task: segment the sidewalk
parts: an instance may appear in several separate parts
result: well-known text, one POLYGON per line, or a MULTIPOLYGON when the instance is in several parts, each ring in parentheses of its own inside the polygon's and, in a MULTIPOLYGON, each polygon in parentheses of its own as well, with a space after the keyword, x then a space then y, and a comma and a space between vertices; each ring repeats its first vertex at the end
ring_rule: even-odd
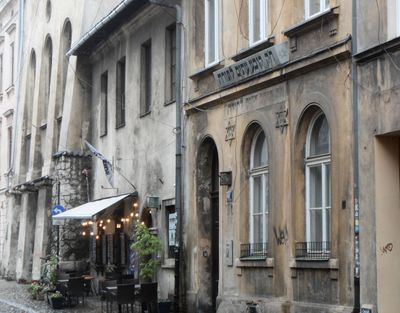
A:
POLYGON ((93 296, 85 297, 85 302, 84 306, 80 305, 73 308, 68 308, 61 310, 52 310, 46 301, 42 301, 32 300, 28 291, 28 285, 17 284, 15 281, 9 282, 4 280, 0 280, 0 313, 80 313, 84 312, 91 313, 101 313, 101 304, 98 296, 93 296))

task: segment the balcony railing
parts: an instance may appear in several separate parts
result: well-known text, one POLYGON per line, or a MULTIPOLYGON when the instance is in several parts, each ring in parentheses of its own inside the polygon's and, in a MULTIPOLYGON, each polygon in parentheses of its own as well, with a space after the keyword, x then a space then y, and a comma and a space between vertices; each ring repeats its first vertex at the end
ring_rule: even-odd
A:
POLYGON ((322 242, 297 242, 295 247, 296 253, 296 259, 303 260, 328 260, 330 257, 330 249, 331 243, 328 241, 324 241, 322 242))
POLYGON ((266 243, 249 243, 245 244, 241 244, 240 249, 240 259, 265 259, 267 258, 268 244, 266 243))

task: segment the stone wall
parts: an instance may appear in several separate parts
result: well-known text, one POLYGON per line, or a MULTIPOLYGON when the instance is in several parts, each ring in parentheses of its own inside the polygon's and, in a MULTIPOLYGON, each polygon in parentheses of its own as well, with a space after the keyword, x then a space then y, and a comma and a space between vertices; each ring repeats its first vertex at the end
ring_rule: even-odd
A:
MULTIPOLYGON (((89 201, 90 195, 89 183, 90 177, 91 157, 81 152, 60 152, 53 156, 55 168, 54 176, 55 174, 56 181, 53 187, 52 199, 54 204, 59 203, 67 210, 71 209, 89 201)), ((88 258, 89 248, 89 244, 87 238, 80 237, 80 227, 81 221, 66 221, 64 225, 60 226, 60 253, 62 261, 67 261, 67 263, 63 263, 66 268, 76 269, 77 263, 72 261, 78 261, 88 258)), ((53 227, 53 239, 48 248, 55 253, 57 242, 57 227, 53 227)))

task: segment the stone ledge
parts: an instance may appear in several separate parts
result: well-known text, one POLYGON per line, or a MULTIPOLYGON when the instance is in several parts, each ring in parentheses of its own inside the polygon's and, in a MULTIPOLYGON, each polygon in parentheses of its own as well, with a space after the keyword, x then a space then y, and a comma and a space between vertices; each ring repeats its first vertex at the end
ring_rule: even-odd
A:
POLYGON ((250 259, 246 260, 242 259, 236 259, 235 262, 236 267, 241 268, 247 268, 251 267, 258 268, 273 268, 274 266, 274 258, 266 258, 262 259, 257 259, 259 260, 250 259))

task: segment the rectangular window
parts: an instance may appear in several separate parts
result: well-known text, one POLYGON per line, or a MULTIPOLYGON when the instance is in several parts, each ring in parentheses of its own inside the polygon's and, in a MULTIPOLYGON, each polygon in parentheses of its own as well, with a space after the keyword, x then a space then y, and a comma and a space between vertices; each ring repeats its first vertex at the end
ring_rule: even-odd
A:
POLYGON ((325 11, 329 9, 329 0, 305 0, 305 18, 308 19, 325 11))
POLYGON ((103 136, 107 134, 107 126, 108 118, 107 120, 108 112, 108 73, 106 70, 101 76, 100 89, 101 89, 100 110, 100 136, 103 136))
POLYGON ((125 57, 123 57, 117 62, 116 81, 116 129, 125 125, 125 79, 126 65, 126 61, 125 57))
POLYGON ((267 35, 267 18, 268 14, 267 9, 267 0, 249 0, 249 39, 250 45, 256 44, 261 41, 266 39, 267 35))
POLYGON ((13 132, 12 127, 13 126, 8 127, 8 168, 11 168, 12 149, 12 136, 13 132))
POLYGON ((209 66, 214 64, 218 62, 218 46, 219 36, 218 13, 219 15, 218 7, 219 3, 218 0, 205 0, 205 66, 209 66))
POLYGON ((151 60, 151 39, 142 45, 141 50, 141 79, 140 84, 141 82, 140 95, 140 115, 147 114, 151 109, 151 60))
POLYGON ((10 64, 11 70, 10 68, 11 72, 11 85, 14 85, 14 43, 13 41, 10 45, 10 64))
POLYGON ((330 183, 331 179, 330 170, 330 163, 317 163, 315 164, 311 164, 307 166, 306 176, 307 188, 307 209, 306 213, 307 227, 306 232, 307 238, 307 242, 330 242, 330 220, 331 198, 331 188, 330 183))
POLYGON ((167 28, 166 33, 166 88, 165 92, 166 96, 166 103, 175 101, 176 87, 176 28, 175 24, 167 28))

